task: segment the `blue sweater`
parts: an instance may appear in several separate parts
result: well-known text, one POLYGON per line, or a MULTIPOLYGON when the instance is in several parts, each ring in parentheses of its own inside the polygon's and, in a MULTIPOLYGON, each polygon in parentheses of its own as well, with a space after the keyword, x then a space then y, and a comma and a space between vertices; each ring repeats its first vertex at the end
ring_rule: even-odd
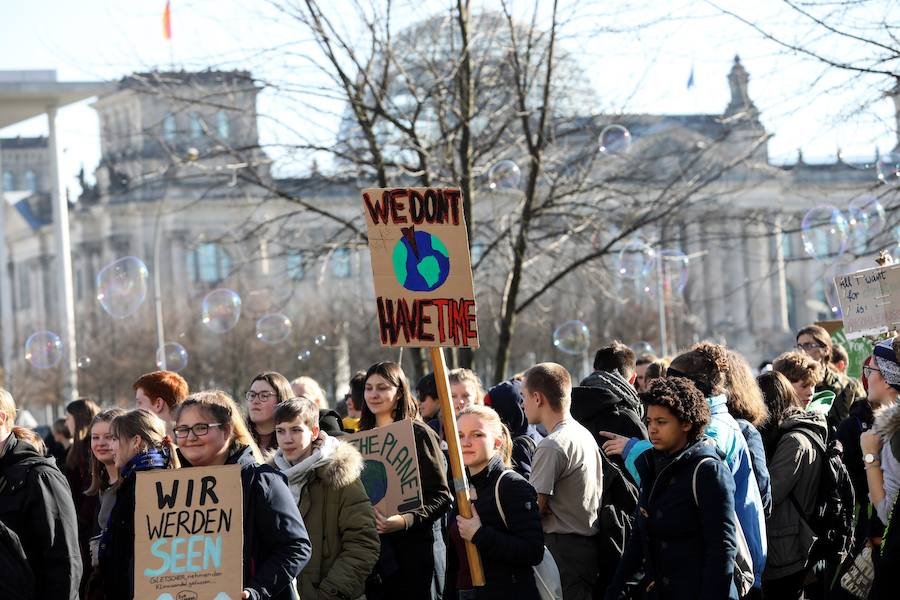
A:
MULTIPOLYGON (((753 470, 751 454, 738 424, 728 412, 724 394, 707 398, 711 413, 711 420, 705 431, 715 442, 730 468, 735 484, 735 510, 753 559, 755 580, 754 587, 761 587, 761 576, 765 566, 767 547, 764 508, 756 478, 753 470)), ((634 463, 640 455, 653 446, 649 441, 631 438, 622 452, 625 466, 640 485, 640 475, 634 463)))

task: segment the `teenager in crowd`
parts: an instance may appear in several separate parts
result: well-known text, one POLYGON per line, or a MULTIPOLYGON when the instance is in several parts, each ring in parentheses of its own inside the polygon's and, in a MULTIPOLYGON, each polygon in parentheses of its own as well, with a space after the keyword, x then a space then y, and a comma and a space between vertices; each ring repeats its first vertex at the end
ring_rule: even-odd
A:
POLYGON ((423 501, 422 506, 415 511, 392 515, 383 515, 376 509, 376 524, 381 540, 381 554, 375 569, 366 586, 367 600, 379 600, 383 598, 421 600, 440 598, 443 589, 446 564, 446 548, 441 534, 440 519, 450 507, 451 497, 446 478, 444 461, 437 434, 417 417, 417 405, 410 392, 408 381, 399 364, 392 362, 382 362, 371 365, 366 374, 365 399, 360 424, 360 432, 384 426, 405 419, 411 419, 415 439, 423 501))
POLYGON ((112 508, 115 503, 116 488, 119 478, 119 471, 116 465, 112 445, 111 423, 113 419, 125 413, 125 409, 113 408, 98 413, 91 422, 90 434, 91 462, 91 484, 84 494, 99 497, 99 509, 94 533, 90 540, 90 548, 91 570, 86 589, 86 597, 90 600, 103 600, 103 585, 102 574, 99 568, 99 548, 102 535, 107 527, 112 508))
POLYGON ((90 539, 94 531, 98 507, 98 502, 96 496, 87 496, 85 492, 91 484, 91 452, 90 429, 92 420, 99 411, 98 405, 88 398, 81 398, 66 404, 66 425, 72 436, 72 443, 67 454, 65 474, 70 486, 77 517, 79 546, 83 565, 83 579, 79 593, 84 596, 91 569, 90 548, 90 539))
POLYGON ((471 405, 484 405, 484 393, 482 383, 478 375, 469 369, 463 368, 452 369, 448 374, 452 401, 457 414, 464 408, 471 405))
POLYGON ((473 490, 472 518, 466 519, 454 513, 449 532, 451 547, 448 553, 448 569, 446 599, 539 600, 532 567, 539 564, 543 558, 544 540, 535 490, 523 477, 510 470, 511 438, 495 410, 486 406, 473 405, 463 409, 458 416, 458 430, 463 461, 468 472, 469 487, 473 490), (465 540, 471 541, 479 551, 485 576, 485 586, 473 587, 466 557, 465 540))
POLYGON ((537 445, 543 438, 529 422, 524 410, 524 399, 522 393, 522 381, 514 379, 510 379, 496 385, 489 390, 485 397, 485 405, 489 406, 495 410, 512 438, 511 455, 511 466, 513 470, 527 479, 531 475, 533 456, 537 445))
POLYGON ((372 506, 360 479, 363 463, 361 455, 354 447, 320 431, 318 405, 309 398, 292 398, 278 405, 275 411, 276 435, 279 447, 272 459, 274 464, 287 478, 290 489, 303 517, 312 547, 311 559, 298 576, 297 585, 302 600, 341 598, 355 599, 363 594, 366 580, 378 558, 380 545, 372 506))
POLYGON ((441 438, 442 436, 442 426, 440 412, 441 407, 436 386, 434 373, 428 373, 420 378, 415 387, 416 398, 418 402, 419 414, 423 421, 427 423, 441 438))
POLYGON ((815 535, 805 519, 814 511, 827 441, 827 423, 825 415, 806 411, 787 378, 776 370, 759 376, 758 380, 771 414, 771 442, 769 468, 772 483, 773 511, 767 522, 768 557, 763 579, 763 594, 764 598, 781 599, 801 598, 808 571, 808 561, 815 535))
POLYGON ((722 600, 739 598, 732 578, 737 541, 734 517, 735 484, 730 469, 720 458, 715 445, 705 442, 703 432, 710 422, 710 408, 702 394, 689 379, 675 377, 655 380, 643 396, 647 411, 646 417, 652 450, 641 454, 635 462, 642 482, 635 525, 612 584, 607 590, 606 599, 613 600, 622 597, 627 580, 643 566, 644 578, 641 584, 645 598, 672 598, 722 600))
POLYGON ((525 371, 523 385, 524 409, 530 423, 543 425, 549 434, 537 446, 533 459, 530 481, 537 493, 546 543, 558 566, 565 600, 589 599, 599 576, 599 546, 593 538, 599 531, 598 515, 602 492, 602 461, 594 436, 571 416, 571 379, 567 370, 557 363, 540 363, 525 371))
POLYGON ((727 350, 728 369, 726 376, 726 391, 728 412, 735 418, 745 439, 750 453, 753 468, 766 516, 770 515, 772 510, 772 497, 769 473, 767 467, 764 445, 758 429, 765 424, 769 417, 767 408, 758 384, 749 365, 742 355, 732 350, 727 350))
POLYGON ((156 415, 166 423, 167 433, 171 436, 175 410, 180 402, 189 395, 189 388, 185 379, 180 375, 172 371, 154 371, 143 375, 131 385, 135 393, 135 407, 150 411, 156 415))
POLYGON ((639 393, 646 391, 647 387, 645 376, 649 365, 658 359, 658 357, 650 353, 645 353, 636 357, 634 371, 635 369, 635 378, 633 383, 636 390, 639 393))
POLYGON ((110 428, 112 453, 119 477, 114 504, 111 510, 106 530, 101 538, 99 550, 99 566, 101 571, 105 597, 126 600, 134 598, 134 554, 135 532, 134 522, 136 482, 138 472, 159 469, 176 469, 179 465, 173 442, 167 435, 165 422, 153 413, 143 409, 136 409, 113 418, 110 428))
POLYGON ((48 455, 54 457, 60 470, 64 472, 67 457, 73 441, 72 435, 64 418, 59 418, 53 422, 51 429, 51 436, 46 438, 48 455))
POLYGON ((262 457, 233 400, 224 392, 216 390, 197 393, 188 397, 176 410, 175 439, 188 467, 204 467, 231 464, 240 465, 243 498, 244 580, 243 598, 253 599, 292 600, 292 583, 309 559, 311 552, 310 541, 296 503, 282 475, 272 467, 261 464, 262 457))
POLYGON ((277 440, 275 434, 274 410, 277 405, 298 394, 294 394, 291 385, 287 379, 279 373, 271 371, 267 371, 258 374, 252 379, 249 389, 245 395, 250 432, 256 445, 265 456, 277 450, 277 440))
POLYGON ((811 401, 816 391, 817 382, 822 380, 825 369, 820 362, 801 352, 794 351, 784 353, 776 358, 773 364, 773 370, 778 372, 785 376, 791 384, 798 399, 804 408, 811 401))
POLYGON ((830 411, 827 416, 830 428, 833 432, 842 420, 847 417, 850 407, 857 396, 859 386, 833 368, 831 360, 833 349, 833 342, 829 333, 823 328, 817 325, 809 325, 799 330, 796 337, 797 349, 806 354, 821 364, 823 368, 815 387, 815 392, 830 390, 836 395, 830 411))
POLYGON ((347 414, 342 420, 343 430, 353 433, 357 432, 359 428, 359 422, 361 415, 362 406, 364 402, 365 382, 365 372, 359 371, 354 374, 349 383, 349 390, 346 398, 347 410, 347 414))
MULTIPOLYGON (((678 377, 689 379, 706 397, 710 410, 711 417, 704 433, 713 439, 731 470, 735 485, 734 507, 752 556, 755 579, 754 588, 759 589, 762 583, 762 574, 766 559, 765 514, 748 447, 736 421, 728 412, 725 390, 726 375, 728 368, 727 353, 724 347, 703 341, 675 358, 668 369, 667 378, 678 377)), ((649 442, 603 433, 610 439, 602 446, 607 453, 622 453, 627 468, 636 481, 640 482, 640 474, 633 464, 637 457, 651 446, 649 442)))
POLYGON ((300 376, 290 382, 290 386, 292 393, 289 397, 297 397, 306 396, 314 400, 314 401, 320 409, 328 408, 328 402, 324 391, 319 383, 313 378, 309 376, 300 376))
POLYGON ((4 597, 13 597, 8 592, 13 591, 25 597, 60 600, 78 600, 82 574, 82 565, 78 542, 78 532, 72 496, 65 478, 51 459, 44 456, 44 443, 32 430, 14 426, 17 409, 12 395, 0 387, 0 482, 0 534, 9 543, 17 536, 27 563, 16 569, 4 569, 0 583, 0 591, 4 591, 4 597), (31 577, 26 576, 26 568, 30 570, 31 577))

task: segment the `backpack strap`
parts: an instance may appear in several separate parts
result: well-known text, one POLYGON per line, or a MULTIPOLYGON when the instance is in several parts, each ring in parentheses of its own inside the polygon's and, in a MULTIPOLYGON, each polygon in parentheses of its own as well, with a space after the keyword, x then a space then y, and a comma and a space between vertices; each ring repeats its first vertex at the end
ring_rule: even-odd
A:
POLYGON ((505 469, 501 472, 496 481, 494 493, 496 506, 506 529, 509 529, 500 499, 499 491, 500 487, 500 482, 504 475, 510 471, 505 469))
POLYGON ((715 460, 711 457, 704 457, 696 464, 693 472, 692 479, 692 490, 695 503, 699 509, 699 502, 697 492, 697 477, 698 471, 701 465, 705 462, 715 460))
MULTIPOLYGON (((821 446, 818 442, 812 435, 802 427, 795 427, 785 434, 795 431, 810 441, 812 446, 824 454, 827 450, 827 442, 825 447, 821 446)), ((797 512, 801 520, 809 527, 808 517, 800 505, 799 502, 794 494, 794 489, 792 489, 788 495, 789 500, 797 512)))

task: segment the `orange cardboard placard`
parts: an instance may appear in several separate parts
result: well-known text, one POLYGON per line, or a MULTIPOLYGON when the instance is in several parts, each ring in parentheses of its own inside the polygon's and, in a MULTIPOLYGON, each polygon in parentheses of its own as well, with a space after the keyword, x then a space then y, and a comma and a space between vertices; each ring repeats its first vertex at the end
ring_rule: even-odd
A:
POLYGON ((243 571, 242 553, 243 535, 242 489, 239 464, 224 466, 145 471, 137 473, 135 517, 134 597, 144 600, 236 600, 241 599, 243 571))
POLYGON ((460 191, 454 188, 370 188, 362 191, 363 208, 368 228, 368 237, 376 296, 380 340, 384 347, 478 347, 475 298, 467 234, 460 191))

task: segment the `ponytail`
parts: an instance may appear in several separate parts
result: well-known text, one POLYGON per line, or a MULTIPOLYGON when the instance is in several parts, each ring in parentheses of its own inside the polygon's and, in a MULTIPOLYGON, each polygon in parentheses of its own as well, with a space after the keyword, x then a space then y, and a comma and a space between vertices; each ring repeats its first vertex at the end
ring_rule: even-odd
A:
POLYGON ((512 445, 512 441, 510 431, 501 420, 498 414, 493 408, 484 405, 475 404, 464 407, 458 414, 457 419, 465 415, 470 414, 476 416, 484 421, 488 425, 495 436, 501 440, 500 446, 496 451, 500 456, 504 466, 511 467, 512 445))

